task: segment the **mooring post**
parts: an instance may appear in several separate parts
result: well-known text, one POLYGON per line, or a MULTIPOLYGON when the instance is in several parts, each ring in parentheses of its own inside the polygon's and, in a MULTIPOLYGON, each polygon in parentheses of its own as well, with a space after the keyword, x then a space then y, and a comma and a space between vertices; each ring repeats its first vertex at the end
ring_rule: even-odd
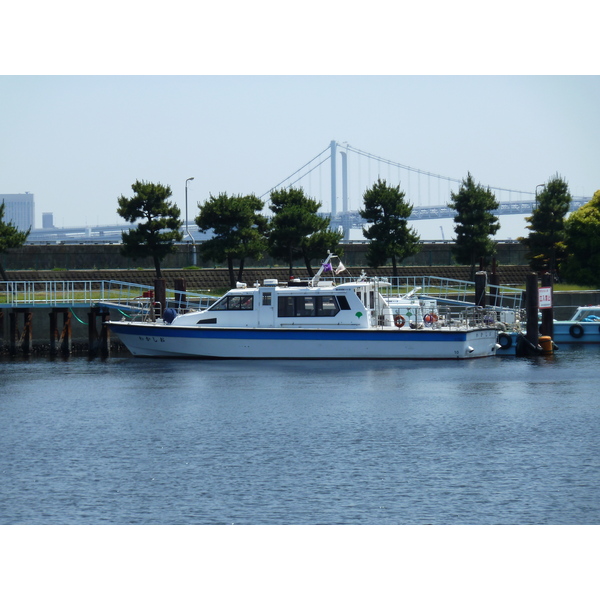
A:
POLYGON ((49 324, 50 352, 53 356, 58 353, 62 338, 63 338, 62 333, 59 335, 58 326, 58 315, 61 314, 65 315, 70 312, 68 308, 53 308, 49 315, 49 324))
POLYGON ((101 316, 102 321, 100 339, 100 350, 101 356, 106 357, 110 356, 110 332, 109 328, 107 324, 110 319, 110 314, 108 309, 104 309, 101 316))
POLYGON ((498 288, 500 280, 500 276, 497 272, 497 262, 495 257, 492 262, 492 271, 489 277, 489 284, 496 287, 491 288, 490 292, 491 300, 491 304, 496 307, 498 306, 499 298, 499 290, 498 288))
POLYGON ((88 355, 93 356, 97 355, 98 347, 98 338, 96 326, 96 317, 97 311, 96 307, 92 307, 88 315, 88 355))
POLYGON ((61 349, 62 355, 69 355, 72 350, 72 335, 71 314, 69 309, 63 310, 63 327, 60 338, 59 343, 61 349))
POLYGON ((481 307, 485 307, 487 302, 486 299, 487 273, 484 271, 478 271, 475 275, 475 305, 481 307))
POLYGON ((31 354, 33 347, 33 312, 28 309, 24 311, 24 327, 22 337, 22 349, 25 354, 31 354))
POLYGON ((538 308, 539 304, 538 295, 538 279, 536 273, 529 273, 526 278, 526 318, 527 322, 526 333, 526 338, 534 347, 538 346, 539 335, 538 324, 538 308))
POLYGON ((33 342, 33 328, 32 324, 33 318, 33 312, 29 309, 22 309, 16 308, 9 314, 10 328, 10 341, 9 343, 10 353, 15 355, 19 347, 25 354, 29 354, 32 350, 33 342), (24 322, 22 334, 20 336, 19 334, 17 323, 19 314, 24 314, 24 322))
POLYGON ((541 309, 542 317, 541 328, 540 328, 542 336, 548 336, 553 339, 553 324, 554 320, 553 313, 553 277, 552 273, 543 273, 541 279, 541 286, 550 288, 551 306, 548 308, 541 309))
POLYGON ((58 353, 58 342, 59 338, 57 322, 57 314, 56 309, 52 309, 52 310, 49 314, 49 328, 50 350, 50 354, 54 355, 58 353))
POLYGON ((14 356, 17 351, 18 342, 19 334, 18 336, 17 320, 17 316, 14 310, 9 313, 9 350, 10 354, 14 356))
POLYGON ((166 308, 166 282, 164 278, 158 278, 154 280, 155 295, 154 293, 154 309, 152 312, 152 321, 156 320, 157 317, 161 318, 166 308))
POLYGON ((178 312, 180 312, 187 307, 186 306, 187 301, 185 291, 186 293, 186 280, 182 278, 174 279, 174 288, 177 292, 175 293, 175 300, 178 312), (182 293, 177 293, 178 292, 184 292, 182 293))

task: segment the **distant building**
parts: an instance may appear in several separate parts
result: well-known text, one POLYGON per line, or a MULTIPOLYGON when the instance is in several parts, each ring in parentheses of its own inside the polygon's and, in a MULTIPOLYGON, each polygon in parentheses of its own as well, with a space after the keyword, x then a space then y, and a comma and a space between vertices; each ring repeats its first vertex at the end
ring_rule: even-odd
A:
POLYGON ((42 213, 42 228, 45 229, 50 229, 54 228, 53 219, 53 213, 42 213))
POLYGON ((5 203, 4 222, 11 223, 20 231, 27 231, 30 227, 34 229, 34 195, 28 192, 21 194, 0 194, 0 204, 5 203))

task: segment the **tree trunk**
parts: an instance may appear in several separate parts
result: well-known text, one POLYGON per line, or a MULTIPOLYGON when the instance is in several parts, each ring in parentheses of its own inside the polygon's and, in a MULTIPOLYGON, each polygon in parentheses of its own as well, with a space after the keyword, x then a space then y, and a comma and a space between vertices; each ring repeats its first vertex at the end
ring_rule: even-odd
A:
POLYGON ((310 263, 310 261, 305 255, 304 260, 305 264, 308 274, 308 275, 310 278, 314 277, 314 272, 310 263))
POLYGON ((291 279, 291 278, 293 274, 293 264, 292 266, 293 260, 293 254, 291 246, 289 249, 289 265, 288 280, 291 279))
POLYGON ((245 259, 243 257, 240 261, 238 272, 238 281, 242 282, 244 266, 245 259))
POLYGON ((228 256, 227 259, 228 267, 230 282, 230 286, 232 289, 236 287, 235 273, 234 271, 233 260, 232 258, 228 256))
POLYGON ((158 257, 155 256, 153 257, 155 270, 157 279, 161 279, 162 277, 161 269, 160 265, 160 261, 158 257))

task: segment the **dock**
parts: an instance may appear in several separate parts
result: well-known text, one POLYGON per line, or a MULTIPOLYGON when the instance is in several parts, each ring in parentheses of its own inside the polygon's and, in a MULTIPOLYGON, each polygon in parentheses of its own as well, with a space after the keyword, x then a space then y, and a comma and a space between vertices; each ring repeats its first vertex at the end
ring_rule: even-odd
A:
POLYGON ((114 319, 157 318, 168 306, 180 310, 193 310, 206 307, 215 299, 210 296, 186 293, 184 282, 179 282, 177 289, 167 289, 164 285, 164 280, 156 280, 154 286, 143 285, 112 280, 82 281, 0 281, 0 349, 5 343, 11 356, 18 353, 29 354, 33 352, 35 339, 44 339, 34 333, 34 328, 42 326, 44 314, 48 316, 48 347, 51 354, 69 355, 72 351, 74 327, 85 330, 88 354, 106 356, 110 354, 110 335, 106 322, 111 320, 111 309, 114 319))

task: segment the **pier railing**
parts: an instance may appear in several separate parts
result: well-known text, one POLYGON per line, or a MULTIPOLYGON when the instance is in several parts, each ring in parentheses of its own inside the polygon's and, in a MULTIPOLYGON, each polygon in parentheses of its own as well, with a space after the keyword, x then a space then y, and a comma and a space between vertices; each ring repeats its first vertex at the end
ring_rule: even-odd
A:
MULTIPOLYGON (((111 280, 100 280, 96 281, 0 281, 0 308, 29 308, 40 307, 69 308, 99 306, 113 307, 125 311, 151 304, 153 297, 154 287, 111 280)), ((207 307, 215 301, 214 297, 197 293, 179 290, 167 289, 167 307, 174 307, 180 311, 196 310, 207 307)))

